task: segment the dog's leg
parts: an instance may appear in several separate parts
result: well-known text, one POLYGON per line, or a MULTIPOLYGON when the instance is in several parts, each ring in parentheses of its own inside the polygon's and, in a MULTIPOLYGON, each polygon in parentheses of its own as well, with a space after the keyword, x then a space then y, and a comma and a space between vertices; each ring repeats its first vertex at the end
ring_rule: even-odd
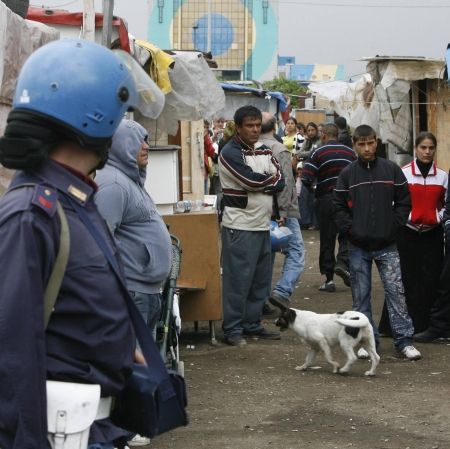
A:
POLYGON ((317 351, 311 348, 307 355, 305 359, 305 363, 301 366, 300 366, 295 369, 302 371, 306 370, 308 367, 312 366, 316 358, 317 352, 317 351))
POLYGON ((350 371, 351 367, 357 358, 355 354, 354 349, 351 345, 347 344, 343 343, 345 344, 341 344, 341 348, 346 355, 347 356, 347 360, 344 366, 338 370, 339 374, 346 374, 350 371))
POLYGON ((365 344, 363 346, 367 351, 369 353, 371 364, 371 369, 365 372, 365 376, 375 376, 375 372, 379 363, 380 359, 380 357, 377 353, 375 347, 375 345, 365 344))
POLYGON ((319 344, 323 352, 328 363, 330 363, 333 367, 333 373, 337 373, 339 370, 339 364, 335 361, 333 360, 331 351, 329 346, 325 338, 324 338, 319 341, 319 344))
POLYGON ((371 369, 365 372, 365 376, 375 376, 375 372, 380 361, 380 357, 376 351, 375 339, 373 333, 371 328, 363 338, 362 337, 361 343, 364 348, 368 352, 371 362, 371 369))

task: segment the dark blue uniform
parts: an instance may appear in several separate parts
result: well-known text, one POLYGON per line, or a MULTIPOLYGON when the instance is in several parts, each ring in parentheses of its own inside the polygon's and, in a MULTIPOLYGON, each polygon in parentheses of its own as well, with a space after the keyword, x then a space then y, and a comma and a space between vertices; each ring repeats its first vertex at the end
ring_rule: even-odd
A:
MULTIPOLYGON (((32 187, 20 188, 7 193, 0 202, 0 448, 5 449, 42 449, 46 447, 46 379, 84 383, 100 384, 103 396, 114 396, 122 389, 131 369, 134 352, 134 339, 125 301, 119 282, 97 244, 71 207, 69 197, 83 205, 90 218, 103 233, 112 251, 117 255, 117 251, 104 222, 99 214, 93 201, 94 187, 69 170, 48 159, 35 173, 44 183, 32 187), (46 331, 44 321, 43 294, 53 268, 59 246, 60 224, 56 210, 56 197, 60 201, 66 214, 70 230, 71 242, 70 255, 60 291, 46 331)), ((90 440, 94 442, 108 442, 126 434, 106 419, 93 424, 90 440)))

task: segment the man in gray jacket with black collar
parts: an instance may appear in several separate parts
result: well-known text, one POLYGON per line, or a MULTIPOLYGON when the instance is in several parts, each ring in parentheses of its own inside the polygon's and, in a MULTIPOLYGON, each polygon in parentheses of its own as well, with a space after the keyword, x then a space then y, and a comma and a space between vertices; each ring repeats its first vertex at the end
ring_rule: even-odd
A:
MULTIPOLYGON (((272 291, 271 296, 288 302, 304 269, 305 257, 304 244, 298 220, 300 217, 295 181, 292 168, 292 156, 288 149, 273 136, 276 130, 276 120, 274 116, 267 112, 263 112, 260 141, 265 145, 270 148, 274 156, 280 165, 285 181, 285 186, 283 190, 277 193, 276 197, 279 211, 275 211, 279 217, 278 222, 279 226, 285 226, 289 228, 293 234, 288 244, 287 248, 283 249, 284 262, 281 274, 272 291)), ((272 253, 272 262, 275 258, 275 253, 272 253)))

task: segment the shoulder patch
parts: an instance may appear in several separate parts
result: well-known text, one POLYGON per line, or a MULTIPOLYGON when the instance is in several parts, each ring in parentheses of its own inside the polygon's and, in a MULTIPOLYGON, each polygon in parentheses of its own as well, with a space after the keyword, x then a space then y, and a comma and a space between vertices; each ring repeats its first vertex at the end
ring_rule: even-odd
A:
POLYGON ((31 203, 42 210, 50 216, 53 216, 56 211, 58 196, 57 191, 53 188, 46 185, 41 184, 37 184, 34 189, 33 197, 32 198, 31 203))

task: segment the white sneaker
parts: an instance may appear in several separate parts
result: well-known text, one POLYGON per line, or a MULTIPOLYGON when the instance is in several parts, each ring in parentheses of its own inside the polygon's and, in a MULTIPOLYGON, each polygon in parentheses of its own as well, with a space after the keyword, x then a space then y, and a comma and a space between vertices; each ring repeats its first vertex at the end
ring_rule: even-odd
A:
POLYGON ((358 359, 369 359, 369 353, 362 347, 361 346, 357 352, 357 355, 358 359))
POLYGON ((409 360, 417 360, 421 359, 421 354, 414 346, 410 345, 405 347, 401 350, 399 351, 399 355, 400 354, 409 360))
POLYGON ((131 440, 127 442, 129 446, 133 447, 149 445, 151 440, 150 439, 150 438, 142 436, 138 434, 136 434, 131 440))

